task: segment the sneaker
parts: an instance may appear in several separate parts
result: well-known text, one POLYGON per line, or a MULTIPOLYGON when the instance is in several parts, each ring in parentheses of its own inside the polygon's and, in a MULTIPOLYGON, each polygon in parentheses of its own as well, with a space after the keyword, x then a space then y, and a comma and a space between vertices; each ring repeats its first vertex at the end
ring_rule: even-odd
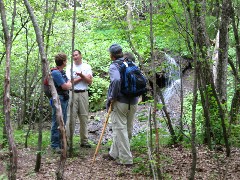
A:
POLYGON ((109 153, 108 154, 104 154, 103 153, 102 158, 109 161, 115 160, 109 153))
POLYGON ((88 143, 83 143, 79 146, 81 147, 86 148, 91 148, 91 145, 88 143))
POLYGON ((52 148, 53 152, 59 154, 61 154, 62 150, 62 148, 61 150, 58 146, 57 148, 52 148))

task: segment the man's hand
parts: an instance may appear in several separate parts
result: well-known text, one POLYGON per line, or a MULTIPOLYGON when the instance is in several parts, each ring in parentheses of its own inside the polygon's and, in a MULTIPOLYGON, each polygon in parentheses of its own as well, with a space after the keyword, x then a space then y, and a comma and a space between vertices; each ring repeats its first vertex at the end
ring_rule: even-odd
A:
POLYGON ((79 76, 80 76, 79 81, 82 80, 83 80, 90 85, 92 82, 92 77, 89 73, 89 75, 83 75, 82 72, 83 71, 79 72, 76 72, 76 75, 79 76))
POLYGON ((108 113, 109 109, 110 107, 112 112, 113 107, 113 103, 117 100, 114 100, 110 99, 112 100, 107 100, 106 109, 108 113))
POLYGON ((84 78, 84 75, 82 74, 82 70, 81 72, 76 72, 76 75, 81 76, 79 77, 84 78))

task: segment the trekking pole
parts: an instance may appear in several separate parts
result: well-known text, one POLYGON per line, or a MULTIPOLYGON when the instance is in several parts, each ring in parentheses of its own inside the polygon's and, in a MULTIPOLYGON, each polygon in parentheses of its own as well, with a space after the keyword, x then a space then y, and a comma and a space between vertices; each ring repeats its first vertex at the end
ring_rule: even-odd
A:
POLYGON ((112 103, 110 103, 110 104, 106 118, 106 120, 105 120, 101 135, 98 142, 94 155, 92 163, 92 167, 94 163, 99 149, 103 136, 105 130, 107 125, 110 114, 112 110, 112 103))

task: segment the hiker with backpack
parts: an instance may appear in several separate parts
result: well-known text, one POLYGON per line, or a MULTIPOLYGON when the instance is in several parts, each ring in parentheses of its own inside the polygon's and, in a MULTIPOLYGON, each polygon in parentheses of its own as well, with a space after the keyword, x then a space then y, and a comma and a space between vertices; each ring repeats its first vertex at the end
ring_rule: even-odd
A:
MULTIPOLYGON (((88 141, 88 132, 87 125, 88 123, 89 105, 88 87, 92 82, 92 76, 93 78, 91 66, 85 62, 82 61, 82 55, 80 51, 78 50, 74 50, 73 53, 73 70, 74 88, 70 93, 70 104, 72 100, 73 102, 73 112, 72 116, 73 116, 71 124, 73 128, 70 128, 70 106, 68 109, 68 119, 66 127, 66 131, 69 142, 70 132, 70 130, 75 130, 76 120, 78 116, 80 123, 80 147, 87 148, 91 148, 91 146, 89 142, 88 141), (74 93, 74 99, 72 99, 72 93, 74 93)), ((67 66, 66 72, 69 79, 71 76, 71 66, 67 66)), ((70 133, 73 134, 73 132, 70 133)))
MULTIPOLYGON (((132 86, 135 87, 133 91, 128 87, 124 87, 125 83, 127 83, 126 77, 124 77, 123 71, 126 70, 126 66, 127 62, 125 60, 123 55, 122 48, 119 44, 114 44, 109 47, 110 57, 112 61, 113 61, 109 67, 110 83, 107 96, 107 111, 111 103, 112 105, 111 119, 113 132, 112 136, 113 140, 110 149, 109 153, 102 155, 103 159, 110 160, 116 160, 117 164, 122 165, 128 166, 132 166, 133 162, 133 158, 132 154, 130 150, 130 140, 132 136, 133 121, 137 110, 138 98, 142 93, 136 92, 136 84, 133 82, 132 86)), ((130 68, 132 64, 133 69, 138 67, 129 60, 130 68)), ((146 90, 140 90, 145 91, 146 90)))
MULTIPOLYGON (((62 112, 64 123, 65 124, 66 124, 67 118, 67 112, 69 96, 69 90, 72 86, 71 82, 70 81, 67 77, 64 70, 63 70, 66 66, 67 62, 67 58, 66 54, 62 53, 58 53, 55 57, 56 68, 51 68, 51 73, 53 80, 55 86, 61 103, 62 112)), ((61 149, 60 135, 58 127, 58 123, 56 119, 56 109, 53 103, 51 103, 52 109, 52 118, 51 137, 51 147, 55 153, 61 153, 61 149)), ((50 97, 50 102, 52 102, 52 100, 50 97)))

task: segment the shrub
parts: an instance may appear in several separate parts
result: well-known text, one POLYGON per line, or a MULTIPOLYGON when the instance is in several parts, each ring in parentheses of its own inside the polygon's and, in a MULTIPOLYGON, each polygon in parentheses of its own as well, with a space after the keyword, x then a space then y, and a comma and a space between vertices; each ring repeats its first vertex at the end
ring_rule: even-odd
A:
POLYGON ((108 87, 109 86, 109 82, 107 80, 97 76, 95 78, 94 76, 93 82, 89 89, 89 104, 90 111, 97 111, 103 109, 105 106, 106 99, 108 87))

